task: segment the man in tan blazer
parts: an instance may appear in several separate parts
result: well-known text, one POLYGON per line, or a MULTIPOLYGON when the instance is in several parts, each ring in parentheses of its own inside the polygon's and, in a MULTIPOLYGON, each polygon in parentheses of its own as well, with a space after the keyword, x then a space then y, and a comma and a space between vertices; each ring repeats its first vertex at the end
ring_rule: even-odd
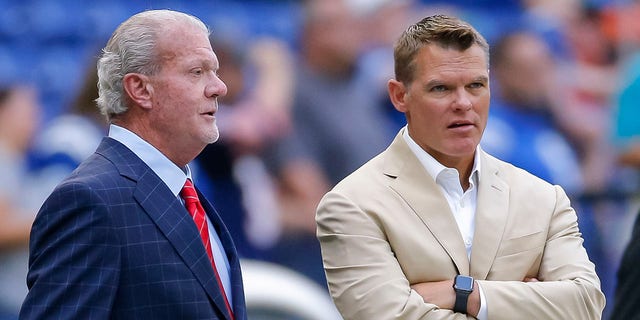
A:
POLYGON ((323 261, 329 288, 336 305, 345 319, 377 320, 404 319, 600 319, 605 302, 595 270, 585 251, 575 212, 563 190, 482 151, 479 143, 487 121, 489 105, 489 48, 485 39, 470 25, 455 18, 439 15, 426 18, 408 28, 399 39, 394 49, 395 77, 387 83, 390 98, 396 109, 406 114, 407 124, 387 149, 343 180, 322 199, 317 212, 317 233, 322 249, 323 261))

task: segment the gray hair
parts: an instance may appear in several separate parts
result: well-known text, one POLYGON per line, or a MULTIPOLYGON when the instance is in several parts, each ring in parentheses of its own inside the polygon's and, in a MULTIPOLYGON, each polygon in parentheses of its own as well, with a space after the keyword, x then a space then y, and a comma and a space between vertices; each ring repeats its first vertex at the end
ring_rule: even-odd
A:
POLYGON ((161 67, 156 50, 158 35, 169 26, 168 22, 179 22, 188 23, 200 28, 209 35, 210 31, 202 21, 191 15, 180 12, 168 10, 149 10, 134 15, 119 25, 112 35, 102 52, 97 64, 98 78, 98 97, 96 101, 101 112, 109 120, 114 116, 126 112, 128 108, 122 81, 125 75, 129 73, 138 73, 146 75, 153 75, 160 71, 161 67))

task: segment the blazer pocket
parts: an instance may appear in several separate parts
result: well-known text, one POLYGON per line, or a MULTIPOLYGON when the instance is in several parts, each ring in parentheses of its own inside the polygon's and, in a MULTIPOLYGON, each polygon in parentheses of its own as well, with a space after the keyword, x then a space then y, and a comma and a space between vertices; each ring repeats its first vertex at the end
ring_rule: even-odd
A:
POLYGON ((487 278, 488 279, 515 280, 521 280, 527 277, 537 276, 539 271, 541 261, 543 253, 543 245, 541 247, 515 253, 510 255, 500 256, 495 259, 487 278))
POLYGON ((532 250, 536 248, 543 247, 546 241, 545 233, 541 231, 537 232, 504 240, 501 244, 496 257, 497 258, 503 257, 515 254, 521 252, 532 250))

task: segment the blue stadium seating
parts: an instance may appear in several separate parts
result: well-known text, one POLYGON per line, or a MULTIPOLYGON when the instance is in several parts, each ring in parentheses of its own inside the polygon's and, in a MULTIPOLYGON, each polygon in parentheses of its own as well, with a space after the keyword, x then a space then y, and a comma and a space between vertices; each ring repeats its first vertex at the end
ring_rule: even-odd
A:
POLYGON ((199 17, 221 36, 231 31, 235 36, 249 37, 268 33, 291 41, 295 38, 296 26, 296 1, 237 1, 199 0, 189 1, 167 0, 148 1, 108 0, 87 1, 81 0, 28 0, 22 1, 0 0, 0 83, 23 82, 35 84, 41 92, 42 102, 45 108, 45 121, 65 110, 66 106, 74 94, 88 64, 99 51, 117 25, 136 12, 148 9, 168 8, 184 11, 199 17))

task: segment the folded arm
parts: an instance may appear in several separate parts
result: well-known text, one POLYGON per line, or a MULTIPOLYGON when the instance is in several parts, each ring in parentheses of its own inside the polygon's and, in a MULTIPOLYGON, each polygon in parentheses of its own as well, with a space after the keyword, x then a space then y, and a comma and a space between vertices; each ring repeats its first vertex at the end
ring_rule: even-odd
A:
POLYGON ((600 282, 595 270, 595 266, 589 259, 586 251, 583 246, 583 239, 578 227, 577 216, 567 196, 560 187, 555 186, 555 207, 552 215, 546 242, 536 281, 525 282, 519 281, 501 281, 479 280, 478 282, 486 296, 488 307, 488 314, 490 319, 510 319, 510 315, 517 314, 524 318, 557 319, 600 319, 605 305, 605 298, 600 289, 600 282))
MULTIPOLYGON (((456 272, 447 256, 426 255, 424 245, 426 238, 414 243, 406 239, 415 237, 415 229, 404 222, 407 233, 390 235, 389 227, 403 222, 382 221, 379 215, 361 208, 350 199, 336 192, 329 192, 321 202, 317 214, 318 234, 330 291, 338 308, 346 319, 398 318, 415 319, 465 319, 477 315, 480 299, 475 289, 468 304, 468 315, 452 313, 455 294, 452 288, 452 281, 456 272), (410 251, 422 258, 400 263, 397 250, 410 251), (419 269, 428 270, 429 281, 415 281, 426 274, 419 269), (406 248, 404 241, 417 245, 414 249, 406 248), (431 262, 427 256, 438 259, 431 262)), ((525 272, 521 270, 514 270, 508 259, 496 260, 487 279, 475 279, 483 291, 489 319, 511 319, 516 314, 524 318, 557 319, 600 319, 604 305, 604 297, 599 287, 599 280, 582 244, 583 240, 579 231, 575 211, 570 207, 568 198, 560 188, 555 187, 556 199, 539 265, 533 266, 539 272, 526 278, 515 278, 505 275, 525 272)), ((435 252, 442 248, 428 247, 435 252)))
POLYGON ((328 193, 320 204, 317 217, 319 239, 323 255, 323 261, 330 291, 335 303, 345 320, 355 319, 473 319, 472 317, 439 307, 436 303, 424 301, 423 297, 412 287, 397 259, 380 223, 359 208, 348 199, 335 193, 328 193))

